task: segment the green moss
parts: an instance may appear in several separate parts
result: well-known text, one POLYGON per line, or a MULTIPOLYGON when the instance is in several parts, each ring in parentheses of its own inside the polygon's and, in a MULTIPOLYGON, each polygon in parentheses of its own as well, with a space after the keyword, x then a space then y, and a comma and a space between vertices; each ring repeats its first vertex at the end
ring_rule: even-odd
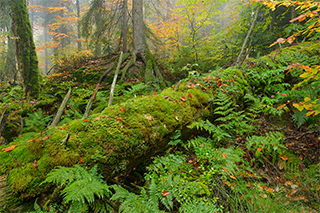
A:
POLYGON ((89 122, 78 119, 71 122, 59 128, 55 128, 49 129, 46 133, 48 139, 37 141, 37 137, 43 139, 44 135, 35 135, 33 140, 28 142, 24 141, 18 142, 17 147, 11 152, 22 167, 18 166, 8 153, 0 153, 0 160, 4 159, 4 165, 0 164, 0 169, 4 172, 14 166, 13 172, 9 174, 13 192, 21 196, 28 197, 37 196, 36 183, 40 182, 45 179, 46 174, 57 166, 66 166, 70 167, 79 162, 79 155, 87 166, 95 162, 99 162, 104 169, 107 176, 123 171, 126 167, 138 158, 158 147, 158 148, 165 147, 169 137, 176 129, 180 129, 185 126, 191 123, 196 117, 201 116, 200 110, 205 108, 209 100, 213 96, 198 89, 190 89, 184 86, 182 91, 175 91, 170 88, 165 90, 160 94, 131 99, 119 105, 114 105, 105 109, 101 114, 92 115, 89 122), (66 145, 61 143, 67 134, 71 135, 66 145), (38 165, 36 168, 30 166, 35 159, 38 165), (186 96, 188 100, 182 101, 181 96, 186 96), (19 178, 23 178, 20 184, 19 178), (192 93, 192 97, 187 96, 192 93))

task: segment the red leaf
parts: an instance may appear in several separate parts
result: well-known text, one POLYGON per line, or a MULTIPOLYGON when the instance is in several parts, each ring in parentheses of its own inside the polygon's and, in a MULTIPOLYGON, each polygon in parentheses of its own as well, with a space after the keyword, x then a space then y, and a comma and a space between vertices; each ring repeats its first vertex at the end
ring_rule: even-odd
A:
POLYGON ((302 172, 305 172, 305 165, 301 163, 299 163, 299 167, 302 172))
POLYGON ((262 148, 260 147, 257 148, 258 151, 262 151, 262 148))
POLYGON ((91 121, 86 119, 83 119, 83 121, 90 123, 91 123, 91 121))
POLYGON ((277 106, 277 110, 278 110, 284 107, 285 106, 287 105, 285 104, 282 105, 278 107, 277 106))
POLYGON ((184 101, 188 100, 187 99, 186 97, 182 96, 181 95, 181 100, 184 101))
POLYGON ((161 193, 163 196, 167 196, 171 193, 170 192, 166 190, 161 193))
POLYGON ((301 65, 301 64, 297 62, 292 62, 294 63, 291 63, 288 67, 284 69, 285 71, 292 68, 296 67, 300 67, 301 65))
POLYGON ((222 156, 227 159, 227 156, 223 153, 222 152, 222 156))
POLYGON ((37 167, 38 165, 36 160, 35 159, 33 163, 31 163, 32 166, 37 167))
POLYGON ((1 149, 5 152, 9 152, 13 150, 17 145, 12 145, 12 146, 5 148, 1 149))
POLYGON ((81 156, 79 154, 79 163, 82 163, 83 161, 81 156))

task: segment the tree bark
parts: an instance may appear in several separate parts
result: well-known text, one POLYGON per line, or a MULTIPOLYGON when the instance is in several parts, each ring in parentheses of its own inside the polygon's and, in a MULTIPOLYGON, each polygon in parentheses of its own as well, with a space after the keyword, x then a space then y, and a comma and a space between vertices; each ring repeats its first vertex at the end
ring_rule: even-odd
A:
MULTIPOLYGON (((76 0, 77 15, 78 21, 77 31, 78 35, 78 39, 82 38, 81 37, 80 28, 80 5, 79 0, 76 0)), ((81 41, 79 40, 77 41, 78 47, 78 51, 81 51, 82 47, 81 45, 81 41)))
POLYGON ((31 96, 35 98, 39 95, 40 89, 40 81, 41 77, 38 66, 38 60, 35 47, 31 25, 27 8, 27 4, 26 0, 18 0, 14 1, 9 1, 9 5, 11 10, 10 15, 13 21, 12 28, 14 35, 20 38, 15 40, 16 44, 16 51, 17 59, 22 78, 24 83, 25 90, 25 94, 31 96))
POLYGON ((71 87, 68 92, 60 106, 58 111, 53 121, 50 126, 51 128, 56 126, 59 122, 63 112, 67 104, 69 99, 70 99, 71 95, 71 87))
POLYGON ((259 6, 256 10, 254 19, 252 23, 248 33, 245 39, 243 44, 239 55, 238 56, 236 63, 237 65, 240 62, 241 56, 243 53, 245 47, 248 41, 249 37, 252 32, 258 16, 259 10, 259 6))
POLYGON ((146 46, 144 29, 143 16, 143 0, 133 0, 132 16, 133 28, 133 44, 134 52, 137 58, 141 58, 146 64, 146 49, 145 51, 146 46))
POLYGON ((127 0, 123 0, 123 26, 122 30, 123 38, 123 42, 122 51, 124 54, 127 53, 127 15, 128 11, 127 4, 127 0))
POLYGON ((113 101, 114 91, 115 87, 118 74, 118 72, 119 72, 122 61, 123 52, 121 52, 119 61, 117 67, 113 81, 111 88, 109 102, 108 101, 108 106, 111 106, 113 101))

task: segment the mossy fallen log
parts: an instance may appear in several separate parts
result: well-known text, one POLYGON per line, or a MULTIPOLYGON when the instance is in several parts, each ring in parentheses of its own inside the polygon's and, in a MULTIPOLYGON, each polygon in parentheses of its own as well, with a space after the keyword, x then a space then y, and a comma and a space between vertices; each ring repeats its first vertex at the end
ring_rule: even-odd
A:
POLYGON ((121 104, 108 107, 102 113, 93 115, 86 119, 75 120, 63 126, 52 128, 43 133, 31 138, 26 134, 10 144, 0 146, 1 149, 16 145, 12 150, 5 149, 0 152, 0 174, 8 173, 8 181, 11 192, 23 199, 27 199, 36 197, 47 192, 48 188, 44 185, 39 186, 49 172, 57 166, 66 166, 71 167, 79 163, 86 167, 90 167, 97 163, 106 180, 132 168, 151 156, 168 148, 167 144, 175 130, 184 128, 193 121, 199 118, 204 118, 210 114, 207 109, 209 99, 213 97, 212 92, 205 92, 201 89, 194 88, 190 89, 183 83, 178 91, 169 88, 158 94, 131 99, 121 104), (68 134, 70 135, 66 142, 62 143, 68 134))

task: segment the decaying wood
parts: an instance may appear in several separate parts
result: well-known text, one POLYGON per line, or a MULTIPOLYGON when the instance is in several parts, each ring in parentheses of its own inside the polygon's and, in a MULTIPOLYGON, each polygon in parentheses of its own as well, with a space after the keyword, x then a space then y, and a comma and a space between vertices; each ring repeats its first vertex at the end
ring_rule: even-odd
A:
POLYGON ((51 128, 56 126, 59 122, 65 108, 67 104, 69 99, 70 99, 71 95, 71 87, 68 92, 60 106, 58 111, 53 121, 50 126, 51 128))
MULTIPOLYGON (((112 64, 101 76, 97 84, 94 92, 86 107, 86 110, 83 117, 84 119, 88 118, 89 114, 90 111, 94 100, 95 100, 96 96, 96 95, 103 80, 114 68, 115 66, 115 64, 112 64)), ((121 62, 123 62, 129 55, 130 54, 125 54, 121 62)))
POLYGON ((113 81, 111 88, 109 101, 108 106, 112 105, 113 98, 114 94, 114 91, 115 87, 118 74, 122 62, 123 52, 121 52, 119 61, 117 67, 113 81))
POLYGON ((5 112, 7 111, 5 110, 2 114, 0 118, 0 136, 5 126, 7 119, 7 118, 9 114, 5 112))

